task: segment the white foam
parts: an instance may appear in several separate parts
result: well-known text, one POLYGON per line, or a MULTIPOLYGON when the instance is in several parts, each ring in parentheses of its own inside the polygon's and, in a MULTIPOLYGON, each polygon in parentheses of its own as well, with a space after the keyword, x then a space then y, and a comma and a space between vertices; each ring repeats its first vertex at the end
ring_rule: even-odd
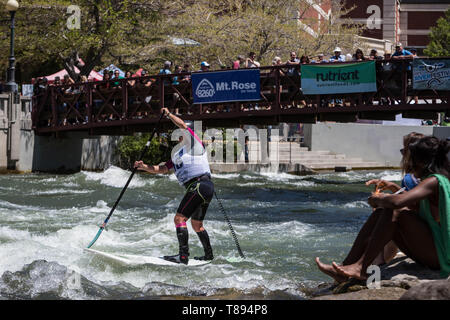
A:
POLYGON ((29 195, 43 195, 62 194, 86 194, 94 192, 93 190, 77 190, 57 189, 51 189, 53 190, 49 190, 39 191, 33 190, 29 191, 29 195))
MULTIPOLYGON (((114 166, 110 166, 108 169, 103 172, 98 173, 96 172, 82 172, 85 176, 87 181, 99 181, 101 184, 113 187, 120 188, 124 187, 131 174, 130 172, 114 166)), ((145 179, 136 175, 135 175, 129 185, 129 188, 137 188, 142 187, 148 185, 153 185, 155 182, 155 180, 146 177, 145 179)))
POLYGON ((239 173, 225 174, 214 174, 214 172, 211 176, 213 177, 211 178, 224 179, 229 180, 238 178, 240 175, 239 173))

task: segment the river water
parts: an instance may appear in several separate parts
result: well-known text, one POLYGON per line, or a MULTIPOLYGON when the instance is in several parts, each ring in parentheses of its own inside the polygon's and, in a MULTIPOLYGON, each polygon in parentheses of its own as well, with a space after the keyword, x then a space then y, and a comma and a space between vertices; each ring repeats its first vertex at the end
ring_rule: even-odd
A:
MULTIPOLYGON (((53 262, 77 272, 100 287, 126 283, 140 289, 151 283, 159 283, 151 289, 154 295, 179 295, 196 290, 206 296, 217 294, 217 289, 232 289, 245 294, 258 293, 265 297, 290 296, 294 298, 305 298, 304 289, 331 280, 317 270, 314 259, 317 255, 325 262, 342 261, 358 231, 372 210, 366 201, 371 191, 363 182, 377 177, 397 182, 401 177, 400 171, 365 171, 341 173, 325 173, 303 177, 281 173, 253 173, 213 174, 217 193, 229 216, 246 259, 240 259, 230 231, 216 200, 212 200, 205 222, 214 249, 215 259, 211 264, 199 267, 167 267, 150 265, 127 267, 88 253, 83 250, 94 237, 118 196, 131 172, 115 167, 111 167, 102 173, 85 172, 69 175, 30 174, 22 175, 0 175, 0 274, 22 270, 24 266, 38 260, 53 262)), ((174 175, 156 176, 137 173, 108 224, 108 231, 104 231, 93 248, 104 252, 153 256, 176 254, 178 249, 173 218, 184 191, 178 184, 174 175)), ((191 256, 202 254, 201 244, 189 224, 191 256)), ((88 295, 68 297, 97 299, 95 292, 88 295)))

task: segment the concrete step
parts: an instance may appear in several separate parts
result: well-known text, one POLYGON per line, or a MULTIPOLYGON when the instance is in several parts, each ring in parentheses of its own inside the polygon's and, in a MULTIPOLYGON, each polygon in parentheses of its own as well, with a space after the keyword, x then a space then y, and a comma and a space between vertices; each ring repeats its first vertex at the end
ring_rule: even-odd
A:
POLYGON ((380 168, 384 167, 384 166, 378 163, 358 163, 356 164, 342 165, 324 164, 311 165, 307 167, 314 170, 321 170, 319 169, 326 170, 324 169, 333 170, 337 167, 345 167, 349 170, 350 169, 365 169, 376 168, 380 168))
POLYGON ((283 153, 279 153, 279 157, 282 158, 302 159, 322 159, 326 158, 335 159, 346 159, 345 155, 324 154, 311 154, 305 153, 295 154, 283 153))
POLYGON ((329 163, 334 164, 338 166, 348 164, 360 163, 365 162, 361 159, 342 159, 344 160, 338 159, 321 159, 317 160, 295 160, 290 162, 303 164, 307 166, 311 164, 320 164, 329 163))

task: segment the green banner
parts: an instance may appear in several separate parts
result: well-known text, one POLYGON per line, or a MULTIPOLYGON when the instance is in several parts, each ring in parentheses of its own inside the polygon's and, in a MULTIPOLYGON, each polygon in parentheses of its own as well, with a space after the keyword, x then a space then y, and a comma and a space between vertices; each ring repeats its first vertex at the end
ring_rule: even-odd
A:
POLYGON ((349 64, 341 64, 335 65, 331 64, 309 65, 301 65, 301 83, 303 93, 307 95, 318 94, 336 94, 349 93, 372 92, 377 91, 375 61, 361 62, 349 64))

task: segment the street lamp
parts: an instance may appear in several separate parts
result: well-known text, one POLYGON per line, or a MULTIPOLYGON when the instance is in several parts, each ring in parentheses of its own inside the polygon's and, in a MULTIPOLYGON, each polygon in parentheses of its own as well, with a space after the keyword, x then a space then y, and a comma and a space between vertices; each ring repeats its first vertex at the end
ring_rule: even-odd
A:
POLYGON ((4 89, 5 92, 14 92, 14 93, 18 91, 18 86, 15 80, 15 68, 14 45, 14 28, 15 30, 14 22, 15 14, 19 7, 19 3, 15 0, 8 0, 6 4, 6 10, 10 12, 11 18, 11 29, 10 50, 9 65, 7 73, 7 82, 4 89))

